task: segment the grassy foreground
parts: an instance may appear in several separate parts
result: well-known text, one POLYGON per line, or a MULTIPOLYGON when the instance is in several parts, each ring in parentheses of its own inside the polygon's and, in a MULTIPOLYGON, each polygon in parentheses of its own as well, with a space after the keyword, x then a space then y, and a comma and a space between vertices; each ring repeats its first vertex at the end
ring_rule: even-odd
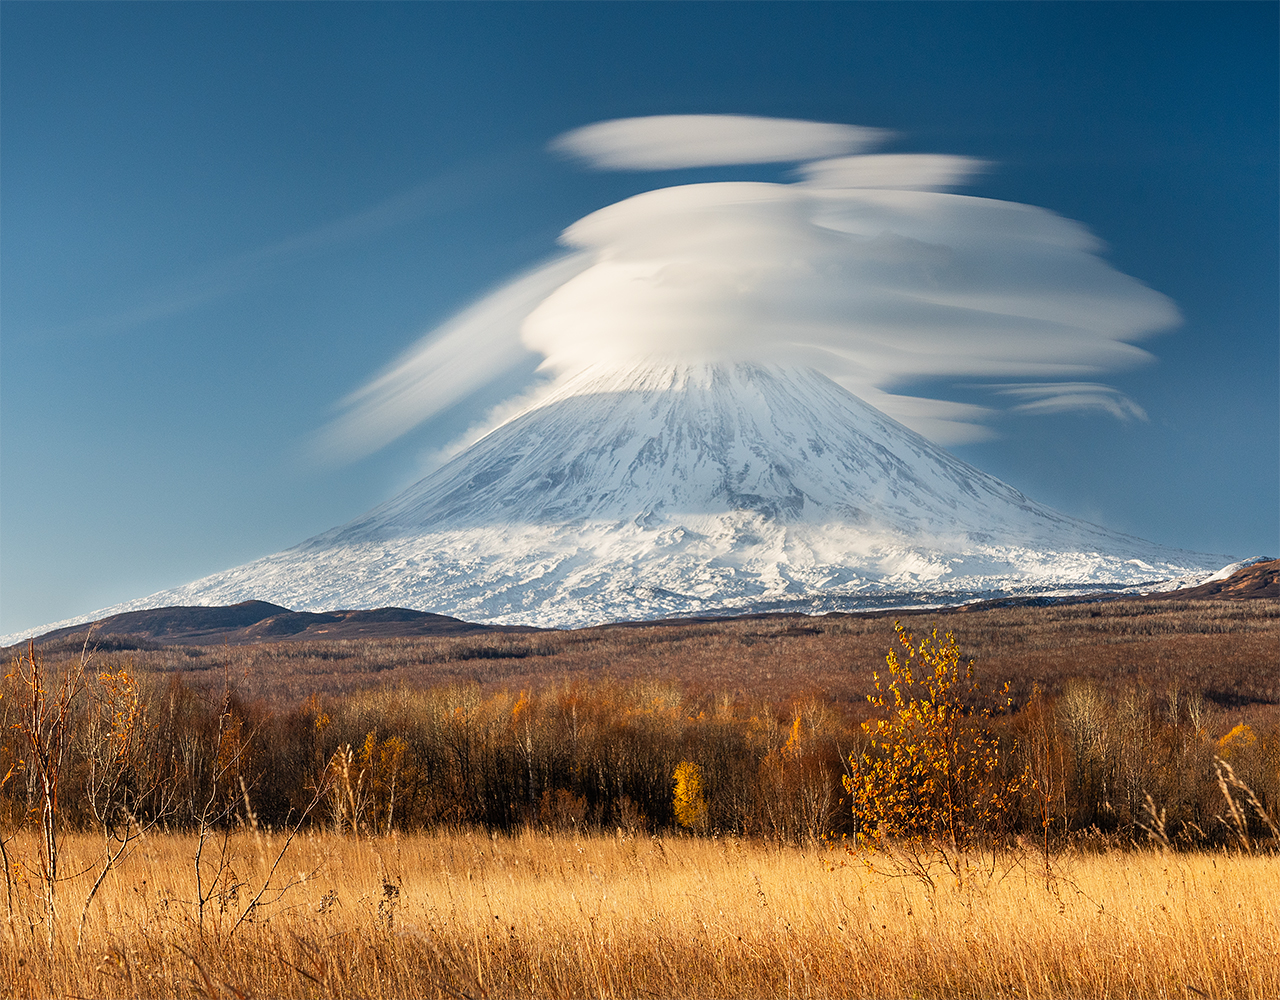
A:
MULTIPOLYGON (((234 835, 224 851, 206 846, 230 863, 196 923, 193 836, 150 836, 107 880, 89 909, 78 949, 77 926, 92 870, 60 884, 57 940, 47 948, 36 883, 17 882, 0 938, 0 995, 104 997, 1062 997, 1275 998, 1280 988, 1280 858, 1227 853, 1116 852, 1061 857, 1051 888, 1032 856, 961 888, 881 875, 842 853, 738 840, 525 833, 508 837, 462 832, 358 840, 323 834, 295 839, 270 885, 294 884, 279 895, 271 888, 236 928, 284 843, 282 837, 247 832, 234 835)), ((63 842, 63 872, 91 870, 101 842, 87 835, 68 835, 63 842)), ((7 845, 10 858, 32 855, 21 834, 7 845)))

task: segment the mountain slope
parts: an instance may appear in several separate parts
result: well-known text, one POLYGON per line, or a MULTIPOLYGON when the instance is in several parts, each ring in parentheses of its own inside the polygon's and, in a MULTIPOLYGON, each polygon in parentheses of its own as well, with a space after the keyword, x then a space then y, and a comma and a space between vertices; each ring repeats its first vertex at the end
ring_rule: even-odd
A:
POLYGON ((486 634, 498 631, 529 631, 525 626, 491 626, 468 623, 455 618, 399 608, 350 611, 298 612, 263 601, 247 601, 231 606, 171 606, 119 613, 91 622, 64 627, 35 636, 38 644, 65 642, 78 645, 88 641, 91 646, 107 637, 125 637, 161 645, 238 645, 247 643, 295 640, 373 638, 486 634))
POLYGON ((427 609, 476 621, 568 626, 724 610, 835 610, 1034 593, 1136 588, 1171 581, 1197 582, 1230 559, 1162 547, 1060 514, 960 461, 812 370, 741 364, 644 364, 630 367, 589 369, 504 424, 404 493, 360 518, 288 550, 113 610, 168 604, 226 604, 255 597, 300 609, 394 605, 427 609))
POLYGON ((634 520, 641 524, 745 510, 782 523, 839 523, 884 526, 913 534, 921 530, 986 530, 993 515, 1007 519, 1011 511, 1060 524, 1069 521, 961 462, 809 369, 788 370, 748 365, 652 366, 586 372, 528 411, 501 426, 445 468, 364 517, 320 538, 345 541, 414 533, 428 527, 472 528, 491 525, 634 520))

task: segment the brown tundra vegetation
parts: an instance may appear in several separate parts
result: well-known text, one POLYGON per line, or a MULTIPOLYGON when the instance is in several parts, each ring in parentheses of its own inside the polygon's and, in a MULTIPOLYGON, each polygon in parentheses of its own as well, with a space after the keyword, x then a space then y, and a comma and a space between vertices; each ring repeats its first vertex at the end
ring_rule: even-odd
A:
POLYGON ((1280 605, 1275 601, 1129 601, 904 616, 901 638, 890 616, 775 616, 506 635, 172 648, 116 636, 15 651, 0 699, 0 852, 5 874, 0 994, 18 996, 1169 996, 1280 996, 1277 829, 1280 812, 1280 605))

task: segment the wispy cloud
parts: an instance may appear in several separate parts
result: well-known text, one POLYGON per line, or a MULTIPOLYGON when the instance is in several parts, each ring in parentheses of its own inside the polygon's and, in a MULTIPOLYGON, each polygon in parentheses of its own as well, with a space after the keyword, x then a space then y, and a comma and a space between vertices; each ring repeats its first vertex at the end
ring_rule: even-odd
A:
POLYGON ((118 311, 36 331, 39 337, 48 338, 118 333, 181 314, 250 287, 286 267, 380 233, 457 207, 472 192, 481 190, 499 173, 496 164, 472 164, 449 171, 360 211, 318 225, 269 244, 217 261, 165 286, 150 290, 138 303, 118 311))
MULTIPOLYGON (((590 364, 662 357, 679 360, 751 360, 811 364, 891 416, 944 444, 989 438, 1002 415, 1101 410, 1122 419, 1146 417, 1136 402, 1093 378, 1152 359, 1136 342, 1180 320, 1170 299, 1114 269, 1099 255, 1103 245, 1086 227, 1041 208, 944 192, 987 166, 970 158, 914 154, 829 157, 800 167, 798 183, 723 182, 660 188, 603 208, 570 226, 561 238, 574 255, 518 279, 429 335, 390 369, 344 401, 347 412, 326 432, 334 449, 352 455, 378 447, 535 352, 546 370, 564 377, 590 364), (972 379, 1013 380, 993 387, 993 397, 1017 400, 1007 411, 904 392, 920 380, 972 379)), ((659 167, 842 154, 869 139, 854 127, 712 115, 601 122, 556 141, 598 166, 659 167)))
POLYGON ((1145 422, 1149 418, 1142 407, 1118 389, 1104 384, 1091 382, 1061 382, 1012 384, 992 387, 996 393, 1026 400, 1010 408, 1014 413, 1055 413, 1101 411, 1123 421, 1134 419, 1145 422))
POLYGON ((316 457, 329 461, 345 461, 376 451, 435 414, 453 406, 482 387, 502 377, 530 357, 520 340, 520 326, 530 311, 553 291, 592 263, 586 254, 570 254, 530 271, 460 312, 401 356, 377 376, 338 403, 339 415, 317 435, 314 444, 316 457))

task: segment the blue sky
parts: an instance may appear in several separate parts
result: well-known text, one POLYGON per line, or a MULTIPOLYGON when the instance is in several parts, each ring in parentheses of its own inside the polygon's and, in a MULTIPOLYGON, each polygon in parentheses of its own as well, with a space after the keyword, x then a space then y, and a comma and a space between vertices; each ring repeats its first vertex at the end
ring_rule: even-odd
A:
MULTIPOLYGON (((457 309, 555 253, 560 231, 588 213, 640 191, 694 179, 788 179, 788 165, 592 173, 546 149, 564 131, 605 119, 656 114, 751 114, 894 129, 893 151, 956 154, 995 162, 966 192, 1044 207, 1086 225, 1106 243, 1105 260, 1177 302, 1183 324, 1143 342, 1156 361, 1106 377, 1149 416, 1124 422, 1099 412, 1006 416, 992 441, 952 447, 963 458, 1062 511, 1166 544, 1240 557, 1280 553, 1280 347, 1277 335, 1278 8, 1273 4, 305 4, 2 4, 0 26, 0 635, 131 599, 276 551, 356 516, 414 480, 429 456, 520 383, 521 371, 361 460, 316 462, 313 444, 340 402, 457 309)), ((929 378, 911 389, 979 403, 983 389, 929 378)))

